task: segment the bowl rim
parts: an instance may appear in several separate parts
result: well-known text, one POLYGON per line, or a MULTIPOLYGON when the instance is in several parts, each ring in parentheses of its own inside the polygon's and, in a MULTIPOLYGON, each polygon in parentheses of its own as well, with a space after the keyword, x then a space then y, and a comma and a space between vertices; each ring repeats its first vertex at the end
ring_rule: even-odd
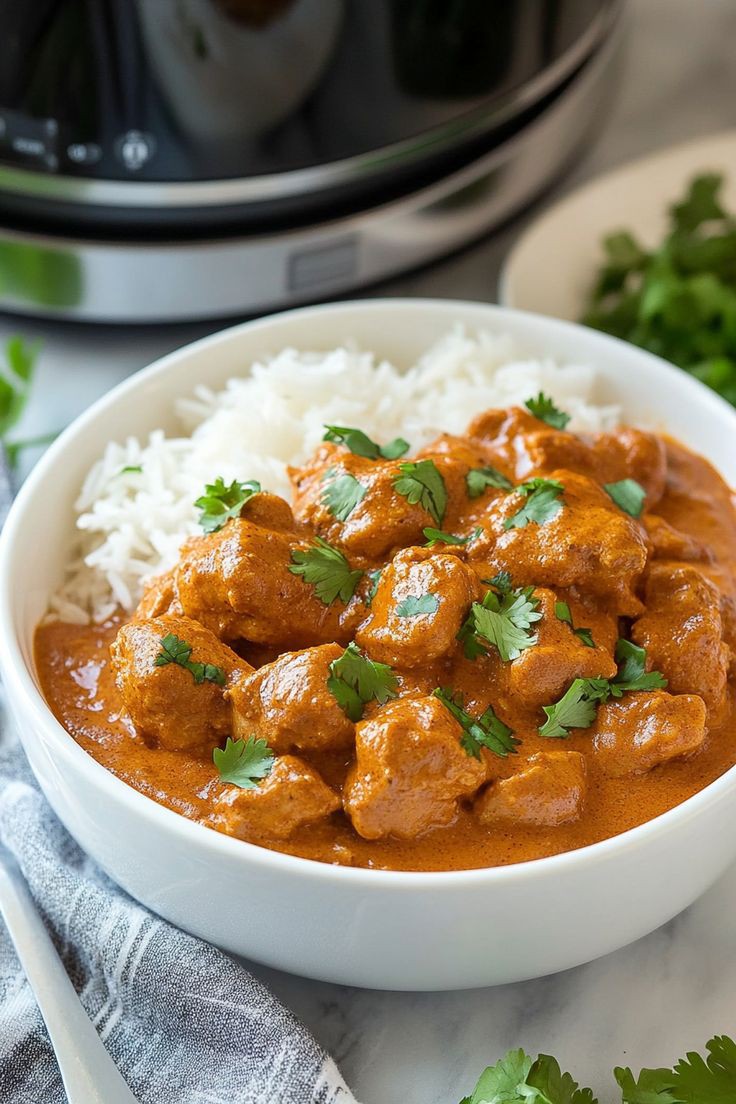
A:
MULTIPOLYGON (((736 764, 686 800, 644 823, 597 842, 557 854, 507 865, 446 871, 389 870, 333 864, 293 855, 225 835, 162 805, 112 774, 78 744, 52 713, 23 656, 11 605, 14 588, 13 553, 15 539, 60 455, 117 401, 158 376, 164 375, 194 354, 238 341, 241 334, 267 329, 276 321, 331 314, 338 316, 356 311, 398 313, 405 311, 477 312, 486 315, 490 326, 511 318, 549 332, 570 336, 582 330, 590 343, 616 347, 622 356, 637 359, 664 381, 675 368, 660 358, 623 341, 572 322, 481 301, 413 297, 377 298, 301 307, 236 324, 184 345, 139 370, 108 391, 70 423, 35 466, 16 497, 0 537, 0 664, 9 699, 23 701, 25 716, 32 718, 32 726, 43 730, 48 744, 84 776, 89 785, 151 826, 227 861, 248 863, 298 878, 357 886, 382 886, 384 890, 454 891, 469 886, 515 884, 538 878, 557 878, 561 874, 592 863, 615 861, 622 852, 640 850, 655 836, 695 819, 706 805, 724 800, 736 786, 736 764)), ((736 417, 730 405, 700 382, 682 374, 681 384, 699 406, 710 407, 715 416, 736 417)))

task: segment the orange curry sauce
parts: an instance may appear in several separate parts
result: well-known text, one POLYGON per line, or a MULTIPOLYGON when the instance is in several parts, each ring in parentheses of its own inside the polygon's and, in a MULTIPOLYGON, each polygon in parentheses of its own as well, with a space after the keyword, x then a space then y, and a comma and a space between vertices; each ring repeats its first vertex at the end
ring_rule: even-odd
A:
MULTIPOLYGON (((239 723, 191 737, 177 747, 177 701, 191 714, 196 688, 189 672, 171 665, 154 673, 170 679, 161 701, 174 729, 171 740, 136 708, 134 679, 146 648, 134 641, 117 651, 117 671, 109 651, 125 617, 101 626, 46 622, 36 630, 36 664, 43 691, 56 717, 85 750, 123 781, 182 815, 274 849, 331 863, 400 870, 454 870, 516 863, 581 847, 641 824, 696 793, 735 763, 733 649, 736 644, 736 515, 733 494, 709 464, 673 441, 627 429, 583 439, 545 425, 522 410, 482 414, 463 438, 443 436, 419 455, 435 460, 449 494, 442 529, 474 538, 465 545, 424 547, 423 527, 437 525, 421 504, 410 505, 393 488, 401 461, 365 460, 340 445, 324 444, 311 462, 294 472, 294 518, 268 495, 256 495, 220 532, 190 541, 174 574, 146 596, 135 618, 160 636, 167 617, 190 617, 233 649, 227 691, 207 684, 204 690, 243 710, 239 723), (334 805, 319 812, 318 802, 282 832, 254 814, 235 816, 242 793, 221 782, 212 760, 212 746, 251 732, 268 740, 277 757, 293 756, 335 794, 334 805), (269 665, 285 652, 336 655, 354 638, 367 656, 390 664, 398 679, 398 700, 367 705, 361 723, 348 726, 320 676, 311 703, 285 691, 264 690, 269 665), (647 646, 647 666, 668 678, 667 691, 631 693, 599 709, 596 724, 557 740, 540 736, 544 704, 553 704, 576 677, 611 676, 618 635, 647 646), (539 642, 505 664, 492 646, 475 660, 465 658, 456 633, 488 578, 508 570, 515 586, 535 586, 543 616, 533 627, 539 642), (316 533, 343 551, 353 569, 384 568, 370 606, 366 573, 350 602, 320 603, 306 580, 288 571, 288 548, 305 548, 316 533), (505 759, 485 749, 468 770, 460 726, 449 714, 440 721, 458 747, 433 746, 441 704, 429 696, 438 685, 454 689, 475 718, 491 705, 521 743, 505 759), (502 523, 524 504, 518 494, 491 486, 473 498, 465 490, 468 470, 491 464, 515 485, 531 476, 554 477, 565 487, 558 517, 506 530, 502 523), (325 474, 351 474, 367 488, 362 500, 342 522, 324 505, 325 474), (226 539, 229 570, 272 572, 239 603, 210 574, 226 539), (601 485, 627 478, 635 479, 648 491, 645 512, 637 520, 612 503, 601 485), (438 611, 396 621, 397 600, 436 584, 438 611), (597 647, 588 649, 554 613, 554 601, 567 601, 575 624, 590 627, 597 647), (549 753, 571 753, 578 781, 549 772, 549 753), (668 715, 670 696, 690 695, 681 733, 668 715), (325 719, 323 738, 288 714, 300 708, 325 719), (532 756, 540 766, 519 789, 503 789, 505 782, 529 770, 532 756), (278 535, 249 560, 247 541, 278 535), (701 718, 700 739, 693 743, 692 719, 701 718), (412 743, 412 716, 421 733, 412 743)), ((156 695, 158 683, 147 672, 139 693, 156 695)), ((290 817, 303 798, 298 787, 290 794, 290 817)), ((218 663, 205 649, 194 658, 218 663)))

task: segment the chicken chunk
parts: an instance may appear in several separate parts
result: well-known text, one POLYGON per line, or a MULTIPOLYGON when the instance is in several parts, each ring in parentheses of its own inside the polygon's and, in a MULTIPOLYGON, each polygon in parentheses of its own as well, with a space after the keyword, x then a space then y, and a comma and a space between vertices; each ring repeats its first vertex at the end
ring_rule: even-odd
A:
MULTIPOLYGON (((438 525, 437 519, 419 502, 412 503, 396 490, 395 483, 402 475, 400 461, 370 460, 354 455, 342 446, 325 443, 306 466, 289 470, 294 487, 294 511, 297 519, 313 528, 328 542, 338 542, 362 564, 376 562, 389 556, 395 549, 423 541, 423 527, 438 525), (358 480, 361 496, 343 517, 336 513, 340 507, 329 503, 327 496, 339 480, 358 480)), ((466 468, 452 457, 437 453, 433 460, 444 482, 448 500, 447 518, 455 505, 467 503, 465 483, 466 468)))
POLYGON ((481 524, 485 531, 467 547, 469 560, 487 564, 490 576, 501 570, 509 571, 516 585, 543 585, 566 588, 574 586, 605 602, 611 615, 638 616, 642 608, 635 591, 645 567, 647 551, 644 531, 638 522, 617 508, 603 489, 589 478, 561 468, 551 473, 550 479, 561 483, 564 489, 560 497, 562 508, 552 519, 538 523, 532 520, 522 527, 504 527, 528 500, 512 493, 492 503, 481 524))
POLYGON ((230 731, 230 707, 224 696, 227 683, 249 667, 207 629, 187 617, 167 616, 134 620, 122 626, 110 649, 117 684, 127 711, 136 730, 146 739, 170 750, 202 750, 213 747, 230 731), (222 672, 223 683, 204 677, 200 679, 199 672, 172 660, 161 665, 156 662, 163 653, 163 639, 171 634, 192 649, 183 659, 186 663, 211 665, 222 672))
POLYGON ((295 652, 286 652, 274 661, 234 682, 228 693, 233 712, 233 737, 246 739, 251 735, 263 738, 276 753, 283 754, 296 748, 307 751, 347 748, 353 743, 354 727, 328 689, 329 665, 344 653, 338 644, 328 644, 295 652))
POLYGON ((403 669, 421 666, 442 656, 455 646, 457 634, 472 602, 483 596, 477 575, 451 551, 441 552, 425 548, 408 548, 398 553, 383 571, 370 607, 370 615, 356 633, 356 642, 368 651, 372 658, 403 669))
POLYGON ((538 638, 537 644, 521 652, 520 656, 505 666, 510 706, 516 701, 534 709, 558 700, 575 678, 611 678, 616 675, 617 667, 613 654, 618 633, 616 619, 602 612, 593 614, 568 594, 565 600, 573 621, 572 627, 556 615, 557 594, 545 588, 536 588, 533 595, 539 604, 537 611, 543 617, 532 626, 538 638), (589 630, 595 647, 589 647, 574 633, 573 628, 589 630))
POLYGON ((475 801, 474 810, 480 821, 485 824, 505 822, 535 827, 555 827, 579 819, 583 808, 586 790, 586 774, 584 757, 575 751, 553 751, 534 754, 510 777, 496 781, 475 801))
POLYGON ((373 717, 356 725, 356 763, 349 773, 344 790, 344 807, 358 834, 369 840, 392 836, 410 840, 430 828, 449 824, 456 816, 458 799, 477 790, 485 778, 485 769, 481 762, 466 753, 461 744, 462 728, 440 701, 432 697, 394 700, 373 717))
POLYGON ((714 558, 711 550, 691 535, 681 532, 663 518, 653 514, 646 514, 642 520, 650 546, 650 555, 652 559, 689 562, 712 563, 714 558))
POLYGON ((721 613, 721 597, 717 587, 692 565, 654 562, 648 572, 644 597, 646 612, 633 625, 631 635, 634 642, 646 648, 648 668, 659 670, 667 677, 669 691, 678 694, 698 694, 705 700, 712 721, 721 715, 725 707, 730 650, 723 640, 723 627, 721 613))
POLYGON ((606 774, 616 777, 642 774, 673 759, 694 753, 702 746, 706 733, 706 707, 701 697, 688 694, 674 696, 662 690, 649 693, 635 692, 600 706, 592 731, 594 761, 606 774))
MULTIPOLYGON (((190 540, 185 546, 176 573, 176 588, 185 613, 208 627, 218 636, 228 640, 243 638, 254 643, 285 647, 298 647, 318 643, 352 639, 354 627, 340 599, 327 606, 317 596, 314 587, 290 571, 293 550, 309 548, 309 543, 291 531, 266 527, 244 518, 229 521, 219 532, 190 540)), ((354 620, 360 620, 364 612, 361 602, 354 620)))
POLYGON ((149 581, 144 590, 142 597, 134 615, 138 618, 148 618, 168 614, 179 616, 183 615, 183 610, 179 601, 176 589, 174 573, 172 570, 155 577, 149 581))
POLYGON ((667 456, 663 440, 654 434, 631 427, 621 427, 613 432, 596 434, 592 439, 591 453, 594 461, 593 471, 601 484, 618 482, 627 479, 635 479, 646 491, 646 509, 651 510, 660 500, 664 492, 667 475, 667 456))
POLYGON ((270 773, 255 788, 243 789, 233 786, 229 788, 216 800, 214 812, 208 822, 209 826, 228 835, 247 840, 260 837, 286 839, 301 827, 326 818, 340 807, 340 799, 312 767, 297 757, 288 755, 276 759, 270 773))

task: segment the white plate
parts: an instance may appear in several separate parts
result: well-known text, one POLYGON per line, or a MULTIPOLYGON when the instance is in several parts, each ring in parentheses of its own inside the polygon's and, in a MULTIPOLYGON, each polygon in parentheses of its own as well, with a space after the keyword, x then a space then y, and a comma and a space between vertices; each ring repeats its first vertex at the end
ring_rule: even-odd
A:
POLYGON ((499 294, 501 304, 569 320, 578 320, 583 312, 587 297, 603 258, 601 243, 605 235, 623 229, 629 230, 647 247, 657 246, 666 230, 668 206, 683 195, 692 177, 711 170, 725 175, 723 196, 727 207, 736 207, 736 130, 683 144, 625 166, 596 179, 559 202, 530 226, 507 257, 500 279, 499 294))

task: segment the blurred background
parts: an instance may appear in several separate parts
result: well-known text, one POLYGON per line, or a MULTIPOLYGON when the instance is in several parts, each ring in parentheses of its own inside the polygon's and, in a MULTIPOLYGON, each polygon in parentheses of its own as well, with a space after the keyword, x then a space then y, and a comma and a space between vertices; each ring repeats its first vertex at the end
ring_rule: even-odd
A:
POLYGON ((16 334, 43 342, 33 392, 20 428, 26 437, 53 433, 126 374, 178 345, 239 319, 308 302, 353 295, 426 295, 495 300, 500 261, 533 214, 584 179, 660 146, 727 127, 735 110, 736 72, 730 58, 736 18, 733 0, 510 0, 36 0, 32 5, 0 0, 0 338, 16 334))

